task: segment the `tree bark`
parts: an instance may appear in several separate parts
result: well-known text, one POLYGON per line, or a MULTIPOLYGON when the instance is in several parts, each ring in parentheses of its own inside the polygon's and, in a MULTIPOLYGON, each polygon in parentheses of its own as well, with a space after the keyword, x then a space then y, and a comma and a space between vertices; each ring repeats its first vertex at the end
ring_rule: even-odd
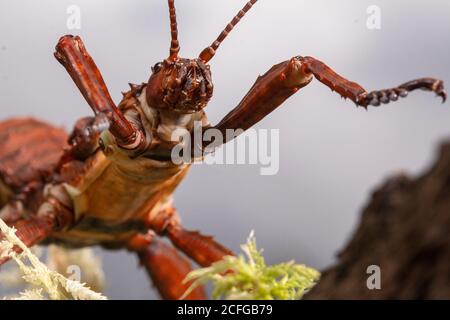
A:
POLYGON ((429 171, 417 178, 412 179, 404 175, 399 175, 388 179, 381 188, 374 192, 369 203, 362 213, 360 225, 344 250, 339 254, 337 264, 324 272, 318 284, 306 295, 305 299, 450 299, 450 141, 442 146, 437 160, 429 171), (376 275, 368 267, 373 265, 378 266, 380 271, 380 289, 369 289, 367 283, 376 286, 376 275))

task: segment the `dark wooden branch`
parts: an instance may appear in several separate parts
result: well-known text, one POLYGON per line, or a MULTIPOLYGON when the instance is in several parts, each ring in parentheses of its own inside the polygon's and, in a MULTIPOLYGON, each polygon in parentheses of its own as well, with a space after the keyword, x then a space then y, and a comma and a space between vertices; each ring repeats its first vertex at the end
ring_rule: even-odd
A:
POLYGON ((450 299, 450 142, 446 142, 441 148, 439 156, 432 168, 419 178, 412 179, 404 175, 395 176, 387 180, 381 188, 374 192, 368 205, 362 213, 360 225, 346 247, 339 255, 337 264, 323 273, 322 278, 315 288, 305 297, 309 299, 450 299), (379 265, 381 272, 381 290, 369 290, 366 283, 369 275, 366 268, 371 265, 379 265))

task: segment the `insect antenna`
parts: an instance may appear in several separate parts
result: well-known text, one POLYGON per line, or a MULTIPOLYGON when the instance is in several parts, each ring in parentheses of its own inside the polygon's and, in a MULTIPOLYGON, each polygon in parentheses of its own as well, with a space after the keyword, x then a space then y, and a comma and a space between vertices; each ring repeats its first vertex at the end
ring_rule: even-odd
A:
POLYGON ((206 63, 211 60, 214 56, 217 50, 220 45, 239 22, 258 0, 251 0, 247 2, 247 3, 232 20, 220 34, 218 38, 208 47, 203 50, 199 56, 199 59, 206 63))
POLYGON ((170 15, 170 19, 171 39, 170 54, 169 59, 174 60, 176 60, 178 56, 180 49, 178 38, 178 33, 177 22, 175 5, 174 0, 168 0, 169 9, 170 15))

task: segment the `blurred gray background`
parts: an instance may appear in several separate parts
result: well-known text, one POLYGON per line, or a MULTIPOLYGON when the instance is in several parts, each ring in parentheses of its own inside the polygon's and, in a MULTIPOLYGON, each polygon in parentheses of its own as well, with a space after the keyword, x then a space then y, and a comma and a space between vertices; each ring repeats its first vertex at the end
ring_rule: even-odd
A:
MULTIPOLYGON (((315 80, 256 127, 280 129, 280 172, 274 176, 260 176, 258 166, 195 166, 176 193, 176 203, 186 227, 214 235, 220 241, 236 251, 252 229, 270 264, 293 259, 322 270, 333 263, 336 254, 350 236, 358 222, 358 213, 367 201, 371 191, 389 174, 403 170, 415 175, 427 168, 434 156, 438 142, 450 135, 450 107, 428 93, 415 92, 406 100, 367 112, 342 99, 315 80)), ((393 86, 417 77, 430 76, 441 78, 450 84, 450 46, 448 42, 450 27, 450 2, 445 0, 415 1, 393 0, 307 0, 261 0, 224 43, 211 63, 215 85, 215 95, 207 109, 210 120, 216 122, 240 101, 258 76, 275 64, 296 55, 311 55, 320 59, 348 78, 357 81, 370 90, 393 86), (366 27, 367 9, 371 4, 381 7, 381 30, 370 30, 366 27)), ((0 8, 0 118, 31 115, 70 129, 77 118, 91 114, 89 108, 63 69, 53 57, 53 49, 60 36, 69 33, 80 34, 102 72, 114 99, 118 102, 129 81, 137 83, 148 80, 151 65, 167 56, 169 45, 169 29, 167 1, 163 0, 38 0, 1 0, 0 8), (81 30, 68 30, 66 8, 73 3, 81 8, 81 30)), ((244 4, 245 0, 176 0, 182 55, 193 58, 211 42, 244 4)), ((110 298, 139 299, 157 298, 144 271, 138 267, 136 256, 127 253, 101 251, 107 279, 106 293, 110 298)))

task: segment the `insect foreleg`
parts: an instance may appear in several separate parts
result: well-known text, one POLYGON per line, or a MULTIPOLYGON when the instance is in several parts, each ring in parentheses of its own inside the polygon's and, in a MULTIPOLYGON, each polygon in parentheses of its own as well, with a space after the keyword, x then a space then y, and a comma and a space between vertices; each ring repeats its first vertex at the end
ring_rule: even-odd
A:
POLYGON ((96 115, 103 114, 107 117, 110 123, 110 131, 114 136, 120 146, 126 149, 134 150, 145 144, 145 138, 139 130, 135 129, 115 105, 109 93, 101 74, 92 58, 86 50, 83 43, 79 37, 74 37, 69 35, 61 38, 56 47, 55 56, 58 60, 65 68, 96 115))
POLYGON ((312 57, 299 57, 305 71, 311 73, 321 82, 340 94, 342 97, 351 99, 356 104, 363 107, 372 106, 379 106, 393 101, 397 101, 400 97, 406 97, 409 92, 418 89, 434 92, 445 101, 447 96, 444 88, 443 81, 432 78, 423 78, 410 81, 394 88, 373 91, 369 93, 362 87, 358 84, 348 80, 339 75, 324 63, 312 57))
MULTIPOLYGON (((133 238, 128 245, 130 250, 137 252, 140 262, 144 267, 151 278, 153 283, 163 299, 173 300, 177 300, 186 292, 191 283, 183 283, 186 276, 193 270, 189 261, 184 257, 173 247, 156 237, 152 231, 145 235, 139 235, 133 238)), ((189 294, 185 299, 203 300, 207 297, 202 287, 198 287, 189 294)))
MULTIPOLYGON (((228 114, 213 128, 218 129, 227 138, 226 130, 230 129, 244 131, 253 126, 273 111, 300 89, 310 83, 313 77, 340 94, 343 98, 348 98, 360 106, 366 107, 370 105, 377 106, 396 100, 400 97, 406 97, 410 91, 418 89, 434 92, 445 101, 447 96, 444 90, 443 81, 431 78, 424 78, 411 81, 392 89, 368 92, 358 84, 343 78, 322 62, 312 57, 295 57, 272 67, 265 75, 259 77, 253 86, 237 107, 228 114)), ((210 142, 204 142, 203 149, 207 146, 210 142)))
POLYGON ((159 213, 150 223, 150 228, 160 235, 167 236, 175 247, 183 252, 201 266, 207 267, 229 255, 235 255, 229 250, 217 242, 210 236, 203 235, 198 232, 185 230, 181 225, 175 209, 171 208, 159 213))
POLYGON ((222 119, 215 127, 223 133, 228 129, 232 129, 236 130, 240 129, 245 130, 251 127, 273 111, 300 89, 309 84, 312 80, 313 76, 302 68, 302 64, 298 58, 293 58, 274 66, 266 73, 258 78, 253 86, 237 107, 222 119))

